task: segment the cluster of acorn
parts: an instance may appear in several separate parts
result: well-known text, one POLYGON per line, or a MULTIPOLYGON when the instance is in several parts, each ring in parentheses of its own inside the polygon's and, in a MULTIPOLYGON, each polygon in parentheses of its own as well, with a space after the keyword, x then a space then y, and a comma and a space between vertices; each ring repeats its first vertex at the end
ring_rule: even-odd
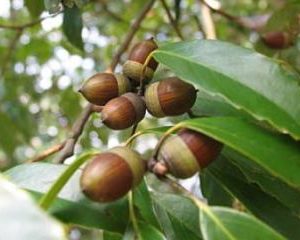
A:
MULTIPOLYGON (((125 129, 136 124, 144 118, 146 110, 155 117, 174 116, 180 115, 188 111, 194 104, 197 92, 193 85, 185 82, 176 77, 170 77, 156 82, 147 86, 144 95, 136 93, 141 80, 147 83, 151 80, 158 64, 153 58, 147 59, 151 52, 155 50, 157 46, 153 39, 149 39, 135 45, 131 51, 127 60, 123 66, 123 74, 99 73, 93 76, 86 81, 80 91, 89 102, 96 105, 103 106, 101 117, 103 124, 112 129, 117 130, 125 129)), ((103 153, 95 155, 85 167, 81 177, 81 187, 86 196, 93 200, 100 202, 106 202, 113 201, 122 197, 131 189, 139 184, 147 169, 147 162, 135 151, 127 147, 116 147, 103 153)), ((187 129, 183 129, 176 134, 167 138, 159 149, 155 162, 166 169, 172 175, 178 178, 188 178, 215 159, 219 153, 222 145, 218 142, 200 133, 187 129)), ((158 166, 154 164, 150 170, 158 166)))

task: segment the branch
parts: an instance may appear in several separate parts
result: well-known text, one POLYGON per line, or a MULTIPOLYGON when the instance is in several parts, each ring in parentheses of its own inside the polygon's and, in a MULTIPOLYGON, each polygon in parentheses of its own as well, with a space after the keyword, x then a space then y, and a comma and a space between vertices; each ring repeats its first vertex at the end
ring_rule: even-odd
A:
POLYGON ((56 16, 61 13, 63 12, 62 11, 55 13, 55 14, 38 19, 35 20, 24 24, 19 25, 7 24, 8 25, 4 24, 0 24, 0 28, 4 28, 5 29, 21 31, 25 29, 26 28, 28 28, 34 26, 38 24, 46 19, 55 17, 56 16))
POLYGON ((165 1, 166 0, 160 0, 166 13, 171 24, 178 36, 181 40, 184 40, 184 38, 176 22, 173 17, 167 4, 165 1))
MULTIPOLYGON (((75 122, 72 128, 71 134, 69 138, 65 142, 63 148, 55 161, 56 163, 61 163, 67 158, 73 155, 75 146, 91 114, 95 111, 99 112, 102 110, 89 103, 83 111, 81 115, 75 122)), ((145 17, 152 7, 155 1, 156 0, 150 0, 141 11, 136 18, 133 23, 128 33, 125 38, 123 44, 119 48, 117 52, 113 58, 109 68, 107 71, 113 72, 115 69, 122 55, 127 49, 145 17)))
POLYGON ((206 39, 216 39, 216 32, 215 27, 211 14, 211 9, 204 0, 200 0, 201 3, 204 3, 202 4, 201 5, 201 14, 202 20, 201 22, 203 26, 203 30, 206 39))
POLYGON ((206 6, 214 13, 218 14, 223 17, 236 24, 241 27, 248 29, 257 31, 261 29, 266 23, 268 20, 270 16, 270 14, 261 15, 257 16, 247 17, 240 17, 232 15, 228 13, 221 9, 218 9, 214 8, 205 1, 207 0, 199 0, 200 2, 206 6))
POLYGON ((110 66, 109 70, 112 71, 114 70, 118 63, 122 55, 127 49, 135 34, 140 27, 142 21, 143 21, 147 14, 151 9, 155 1, 156 0, 150 0, 144 7, 138 15, 134 22, 132 24, 129 31, 124 40, 123 43, 118 50, 114 56, 110 65, 110 66))
POLYGON ((27 163, 37 162, 42 160, 55 153, 59 151, 64 147, 65 143, 65 142, 61 143, 60 143, 49 148, 44 151, 38 155, 33 158, 28 160, 27 163))
POLYGON ((19 39, 21 36, 23 32, 23 29, 17 29, 16 33, 14 37, 11 41, 8 47, 8 49, 4 57, 3 58, 3 63, 1 67, 1 75, 4 76, 7 69, 7 66, 12 56, 17 44, 19 39))

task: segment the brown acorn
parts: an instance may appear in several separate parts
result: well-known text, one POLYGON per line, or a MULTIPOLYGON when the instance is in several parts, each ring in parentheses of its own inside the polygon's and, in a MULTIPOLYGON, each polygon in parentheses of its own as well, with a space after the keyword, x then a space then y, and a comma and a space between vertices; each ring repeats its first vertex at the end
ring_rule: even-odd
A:
POLYGON ((192 107, 196 100, 197 92, 193 85, 183 81, 176 77, 170 77, 163 80, 154 83, 150 85, 146 88, 145 95, 145 100, 147 109, 152 115, 156 117, 173 116, 180 115, 188 111, 192 107))
POLYGON ((117 130, 125 129, 137 123, 143 119, 145 115, 146 109, 145 103, 144 103, 143 99, 136 94, 132 93, 126 93, 119 97, 113 99, 108 102, 103 108, 101 114, 101 118, 104 124, 108 127, 112 129, 117 130))
MULTIPOLYGON (((135 82, 138 83, 140 82, 140 78, 142 74, 143 69, 143 65, 151 52, 152 52, 159 47, 157 45, 152 38, 151 39, 143 41, 134 45, 129 55, 128 60, 124 63, 123 67, 123 71, 124 75, 131 79, 135 82)), ((156 61, 152 58, 151 58, 145 70, 145 82, 147 82, 152 79, 154 72, 156 69, 158 65, 157 61, 156 61)))
POLYGON ((131 87, 128 78, 121 74, 103 73, 97 73, 86 81, 83 85, 81 89, 79 90, 82 94, 89 102, 93 104, 102 106, 110 100, 116 97, 121 95, 126 92, 130 91, 131 87))
POLYGON ((276 32, 268 32, 262 35, 262 39, 265 44, 266 45, 271 48, 278 49, 283 49, 291 46, 292 45, 292 41, 290 36, 288 33, 279 31, 274 31, 276 32))
POLYGON ((81 176, 80 183, 83 193, 89 198, 98 202, 110 202, 118 199, 126 195, 129 191, 140 183, 146 170, 145 162, 138 153, 127 147, 115 147, 106 152, 94 156, 88 164, 84 168, 81 176))
POLYGON ((188 178, 192 176, 200 170, 204 168, 217 158, 222 148, 222 144, 215 140, 198 132, 192 130, 186 129, 182 129, 175 135, 168 137, 163 143, 158 152, 157 161, 161 164, 165 165, 166 168, 170 174, 178 178, 188 178))

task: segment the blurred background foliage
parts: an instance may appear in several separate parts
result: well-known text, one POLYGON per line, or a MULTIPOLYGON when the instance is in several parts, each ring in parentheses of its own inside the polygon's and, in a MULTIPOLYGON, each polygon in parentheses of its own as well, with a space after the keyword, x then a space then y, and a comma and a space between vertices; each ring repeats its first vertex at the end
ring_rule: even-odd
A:
MULTIPOLYGON (((62 142, 68 134, 75 119, 87 103, 77 92, 84 80, 99 71, 106 69, 109 65, 112 57, 124 39, 132 21, 146 2, 141 0, 112 1, 100 0, 63 0, 65 7, 62 8, 59 0, 1 0, 0 17, 0 154, 0 169, 4 169, 25 161, 33 157, 40 152, 55 144, 62 142)), ((245 20, 261 22, 269 19, 267 25, 255 30, 243 27, 220 14, 213 14, 218 39, 235 43, 250 48, 254 48, 266 55, 289 62, 296 71, 300 71, 300 60, 299 56, 300 44, 296 42, 293 46, 282 50, 273 50, 261 43, 260 36, 264 31, 278 29, 285 31, 289 31, 299 27, 299 19, 297 15, 300 9, 299 4, 282 0, 223 0, 221 1, 209 1, 212 5, 219 6, 232 16, 241 16, 245 20)), ((118 132, 109 130, 102 125, 98 115, 94 114, 88 124, 76 148, 77 153, 90 148, 105 149, 115 145, 128 138, 131 130, 118 132)), ((200 1, 184 0, 168 0, 167 3, 176 19, 177 23, 186 39, 203 39, 201 23, 200 1)), ((153 36, 160 45, 165 41, 179 41, 159 1, 157 1, 154 7, 147 16, 133 42, 153 36)), ((140 124, 139 128, 147 128, 179 121, 183 117, 157 120, 148 117, 140 124)), ((156 140, 150 136, 141 138, 136 142, 141 152, 155 146, 156 140)), ((159 78, 169 73, 161 65, 154 78, 159 78)), ((115 71, 121 71, 120 64, 115 71)), ((127 58, 125 53, 121 62, 127 58)))

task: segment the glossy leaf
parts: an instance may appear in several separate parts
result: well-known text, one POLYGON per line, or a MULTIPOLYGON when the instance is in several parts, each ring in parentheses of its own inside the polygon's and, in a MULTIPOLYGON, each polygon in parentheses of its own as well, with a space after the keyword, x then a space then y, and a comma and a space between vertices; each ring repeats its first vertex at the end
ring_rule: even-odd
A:
POLYGON ((300 177, 299 173, 300 169, 300 149, 297 143, 286 137, 269 132, 247 121, 241 119, 230 117, 216 117, 212 118, 201 118, 188 120, 179 124, 182 126, 190 128, 208 135, 220 141, 234 149, 238 152, 246 156, 251 160, 254 161, 273 175, 279 178, 289 184, 296 187, 300 187, 300 177))
POLYGON ((209 205, 221 206, 225 206, 232 207, 233 205, 234 199, 224 188, 224 187, 211 176, 208 171, 200 171, 200 181, 201 191, 203 195, 207 200, 209 205))
POLYGON ((81 50, 83 50, 83 42, 81 33, 82 31, 83 26, 81 14, 80 10, 76 7, 71 8, 65 8, 64 12, 63 25, 63 30, 69 42, 76 47, 81 50))
POLYGON ((261 222, 253 217, 247 214, 239 212, 235 210, 229 208, 219 207, 206 207, 201 209, 200 220, 200 224, 203 236, 205 240, 241 240, 239 239, 248 240, 254 240, 252 239, 261 240, 271 239, 274 240, 284 240, 285 238, 266 225, 261 222))
POLYGON ((258 165, 244 156, 229 148, 224 148, 223 155, 232 161, 232 163, 236 165, 243 173, 247 179, 249 183, 257 184, 262 190, 275 198, 284 205, 297 215, 300 216, 300 189, 292 187, 279 179, 271 175, 266 171, 258 165))
POLYGON ((210 174, 232 194, 252 213, 257 217, 288 238, 289 239, 296 239, 300 238, 300 233, 298 227, 300 224, 300 218, 292 212, 275 198, 262 190, 257 184, 248 182, 246 177, 243 174, 241 170, 224 157, 221 157, 207 168, 205 171, 209 171, 210 174))
POLYGON ((5 239, 14 240, 26 240, 30 239, 41 240, 60 240, 67 239, 66 233, 63 225, 53 219, 40 209, 34 202, 27 193, 19 189, 0 175, 0 196, 1 194, 0 203, 0 222, 1 234, 5 239), (41 231, 41 229, 47 229, 47 231, 41 231))
POLYGON ((199 226, 197 209, 190 200, 175 194, 165 194, 156 192, 152 194, 152 198, 155 205, 155 211, 159 221, 168 239, 180 240, 181 239, 189 239, 193 240, 202 239, 200 231, 198 226, 199 226))
POLYGON ((160 48, 154 53, 154 57, 160 62, 164 64, 168 67, 178 76, 185 80, 195 84, 198 88, 204 90, 213 95, 218 95, 237 108, 245 111, 260 121, 265 121, 284 133, 288 133, 296 139, 300 139, 300 104, 300 88, 294 75, 291 74, 285 70, 277 63, 251 50, 232 45, 224 42, 207 40, 207 41, 196 40, 194 41, 168 44, 160 48))
POLYGON ((31 15, 36 18, 39 17, 42 12, 43 12, 44 8, 44 4, 42 0, 37 1, 33 0, 25 0, 25 4, 31 15))
MULTIPOLYGON (((90 228, 98 228, 121 233, 125 230, 128 219, 128 206, 127 199, 123 199, 109 204, 101 204, 92 202, 84 198, 81 192, 79 184, 80 170, 78 170, 71 178, 61 191, 58 199, 57 197, 49 211, 57 218, 64 222, 79 225, 90 228)), ((29 190, 36 198, 40 198, 52 185, 68 166, 46 163, 33 163, 16 166, 5 173, 8 178, 22 188, 29 190)))
POLYGON ((146 184, 144 180, 142 183, 140 183, 138 187, 134 189, 133 196, 134 205, 138 208, 136 210, 136 214, 137 214, 141 215, 144 220, 148 223, 156 227, 156 228, 160 228, 153 210, 153 205, 151 197, 146 184))

